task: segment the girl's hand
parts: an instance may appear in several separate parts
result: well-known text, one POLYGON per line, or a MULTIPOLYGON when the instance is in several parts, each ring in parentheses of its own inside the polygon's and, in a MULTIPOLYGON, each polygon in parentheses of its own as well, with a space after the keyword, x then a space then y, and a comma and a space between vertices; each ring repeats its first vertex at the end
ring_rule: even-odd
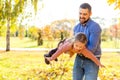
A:
POLYGON ((101 64, 100 66, 101 68, 105 68, 105 66, 101 64))
POLYGON ((51 57, 45 57, 48 61, 52 61, 51 57))

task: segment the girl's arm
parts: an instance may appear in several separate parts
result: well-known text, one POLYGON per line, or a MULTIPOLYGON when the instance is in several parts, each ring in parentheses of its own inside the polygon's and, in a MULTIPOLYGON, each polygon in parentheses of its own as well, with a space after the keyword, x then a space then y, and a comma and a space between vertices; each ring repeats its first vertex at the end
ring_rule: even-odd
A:
POLYGON ((73 52, 69 52, 70 57, 69 55, 70 59, 75 53, 73 52))
POLYGON ((46 57, 47 60, 51 61, 55 59, 63 53, 70 50, 72 46, 69 42, 67 42, 65 43, 59 47, 57 51, 50 57, 46 57))
POLYGON ((102 65, 98 59, 94 56, 92 52, 91 52, 86 48, 84 49, 83 49, 81 53, 86 57, 87 57, 97 64, 99 66, 104 67, 104 65, 102 65))

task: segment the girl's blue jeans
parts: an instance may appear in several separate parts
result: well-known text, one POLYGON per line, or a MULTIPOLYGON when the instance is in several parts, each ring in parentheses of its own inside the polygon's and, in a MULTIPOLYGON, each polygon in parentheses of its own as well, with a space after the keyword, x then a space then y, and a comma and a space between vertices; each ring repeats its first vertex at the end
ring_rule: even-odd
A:
MULTIPOLYGON (((81 56, 77 54, 77 55, 75 59, 73 70, 73 80, 97 80, 99 68, 94 62, 87 58, 81 56)), ((99 60, 101 59, 99 58, 98 58, 99 60)))

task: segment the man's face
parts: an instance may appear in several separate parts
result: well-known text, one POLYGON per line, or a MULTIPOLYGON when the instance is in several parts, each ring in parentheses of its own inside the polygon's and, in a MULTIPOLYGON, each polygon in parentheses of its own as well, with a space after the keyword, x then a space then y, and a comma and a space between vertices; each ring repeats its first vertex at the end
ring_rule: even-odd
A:
POLYGON ((79 20, 81 24, 87 23, 85 22, 90 18, 91 14, 91 13, 88 9, 84 9, 80 8, 79 11, 79 20))

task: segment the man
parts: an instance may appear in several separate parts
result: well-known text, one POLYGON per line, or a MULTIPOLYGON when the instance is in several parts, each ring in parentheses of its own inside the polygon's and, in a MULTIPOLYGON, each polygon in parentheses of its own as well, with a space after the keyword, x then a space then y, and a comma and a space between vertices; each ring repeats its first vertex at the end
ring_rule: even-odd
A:
MULTIPOLYGON (((78 32, 82 32, 85 33, 88 39, 88 42, 86 46, 88 49, 89 50, 100 60, 101 54, 101 49, 100 45, 101 41, 101 29, 98 23, 97 23, 90 18, 90 17, 92 13, 91 7, 88 3, 84 3, 80 5, 79 12, 79 22, 74 28, 74 35, 78 33, 78 32)), ((99 68, 94 62, 82 55, 78 54, 77 55, 74 63, 73 74, 73 80, 83 80, 83 77, 86 80, 97 80, 99 68)))

